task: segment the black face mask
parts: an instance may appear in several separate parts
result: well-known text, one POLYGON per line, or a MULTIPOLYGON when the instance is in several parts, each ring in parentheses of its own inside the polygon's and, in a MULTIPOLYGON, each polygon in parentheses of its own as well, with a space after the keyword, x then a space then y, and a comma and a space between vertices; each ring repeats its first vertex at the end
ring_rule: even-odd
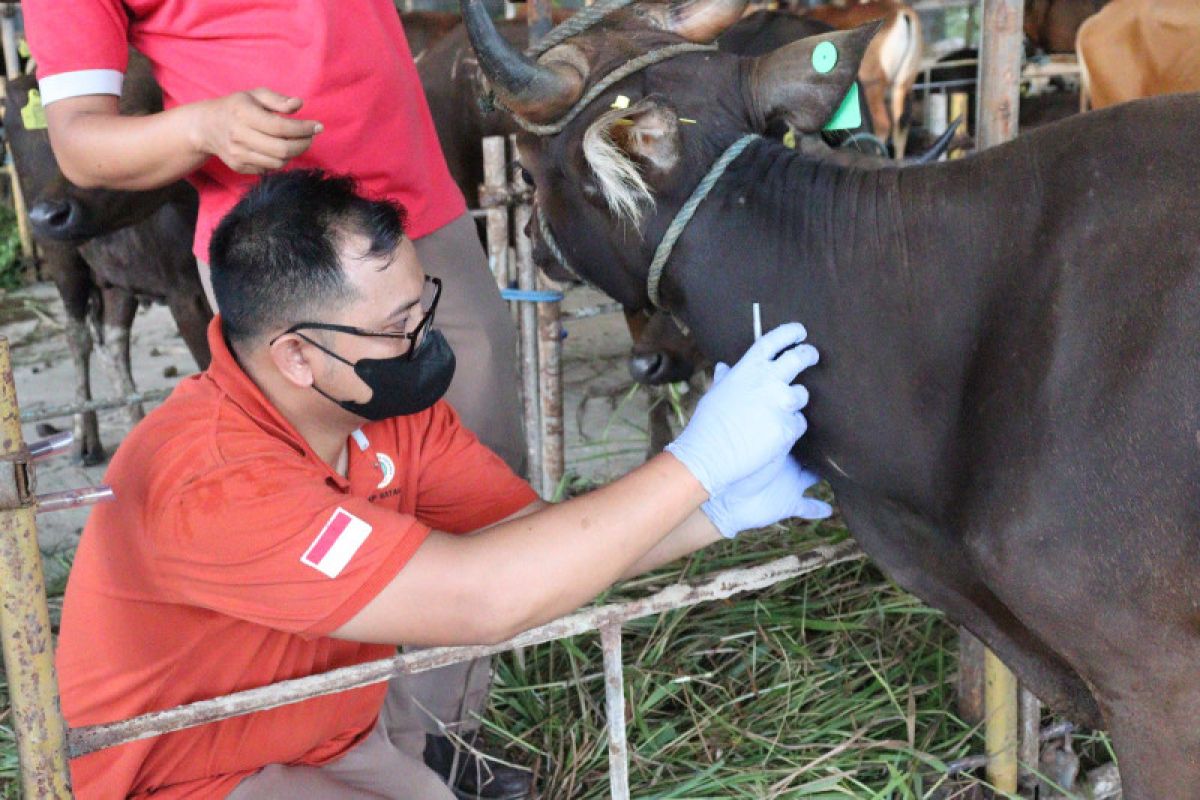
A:
POLYGON ((454 353, 439 330, 428 330, 414 352, 386 359, 361 359, 356 362, 351 362, 298 331, 296 333, 327 354, 352 367, 357 375, 372 391, 371 399, 364 403, 336 399, 313 384, 314 390, 351 413, 372 421, 413 414, 426 410, 444 396, 454 375, 456 363, 454 353))

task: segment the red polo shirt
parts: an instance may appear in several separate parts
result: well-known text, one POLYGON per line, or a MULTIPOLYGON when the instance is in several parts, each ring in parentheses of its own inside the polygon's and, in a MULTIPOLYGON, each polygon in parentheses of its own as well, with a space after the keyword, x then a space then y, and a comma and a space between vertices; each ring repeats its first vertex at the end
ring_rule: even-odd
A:
MULTIPOLYGON (((537 496, 466 429, 444 401, 423 413, 367 424, 350 439, 348 476, 343 478, 323 462, 242 371, 223 340, 217 319, 208 331, 214 361, 206 372, 185 381, 123 441, 105 476, 117 499, 92 509, 67 586, 57 660, 63 710, 72 727, 101 723, 393 655, 395 647, 349 642, 327 637, 365 606, 403 567, 432 529, 456 532, 475 531, 528 506, 537 496)), ((321 765, 335 759, 368 734, 380 710, 387 684, 378 684, 99 751, 70 762, 77 797, 224 797, 244 777, 268 763, 321 765)))
MULTIPOLYGON (((325 128, 308 151, 290 162, 289 167, 315 167, 356 176, 364 193, 401 202, 409 212, 408 234, 415 239, 431 233, 464 213, 466 204, 448 172, 414 63, 392 0, 26 0, 22 7, 44 102, 87 94, 119 94, 130 45, 148 57, 163 91, 166 108, 263 86, 305 100, 297 117, 321 121, 325 128)), ((208 261, 208 242, 217 223, 257 178, 235 173, 213 157, 189 178, 201 194, 194 250, 198 258, 208 261)))

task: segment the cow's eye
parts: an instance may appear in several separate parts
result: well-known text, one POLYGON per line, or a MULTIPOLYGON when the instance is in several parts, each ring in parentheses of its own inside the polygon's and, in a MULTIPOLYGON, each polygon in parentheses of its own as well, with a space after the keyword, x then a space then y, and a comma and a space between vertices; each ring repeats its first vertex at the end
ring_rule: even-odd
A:
POLYGON ((522 165, 518 165, 519 167, 522 178, 530 187, 537 187, 532 174, 532 173, 522 165))

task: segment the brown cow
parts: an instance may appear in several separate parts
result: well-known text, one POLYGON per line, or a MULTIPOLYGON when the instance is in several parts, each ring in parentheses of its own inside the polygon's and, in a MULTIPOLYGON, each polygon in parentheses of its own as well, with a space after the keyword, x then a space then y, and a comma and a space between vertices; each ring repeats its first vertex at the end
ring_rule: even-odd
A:
POLYGON ((1076 33, 1085 20, 1098 12, 1109 0, 1025 0, 1024 33, 1033 46, 1048 53, 1072 53, 1075 48, 1076 33))
POLYGON ((878 20, 885 21, 863 58, 858 77, 864 91, 876 134, 892 144, 897 158, 903 157, 909 128, 903 122, 906 99, 911 91, 919 72, 923 43, 919 18, 911 8, 893 0, 868 0, 860 3, 845 6, 825 5, 803 11, 803 15, 825 23, 837 29, 845 30, 878 20))
MULTIPOLYGON (((76 401, 91 400, 89 360, 94 341, 100 344, 101 357, 120 393, 135 392, 129 358, 130 330, 139 298, 166 301, 197 364, 204 369, 210 359, 205 332, 211 313, 204 298, 191 249, 197 206, 195 191, 182 181, 154 191, 130 192, 78 188, 65 180, 55 162, 46 129, 40 125, 29 93, 37 88, 33 75, 10 80, 6 88, 6 131, 21 186, 29 202, 33 232, 43 250, 43 268, 56 285, 64 304, 68 345, 76 371, 76 401), (30 109, 28 126, 21 109, 30 109)), ((145 60, 132 53, 121 106, 123 113, 144 113, 161 108, 161 95, 145 60)), ((94 411, 75 418, 75 456, 89 465, 105 460, 94 411)), ((130 407, 131 422, 141 418, 140 406, 130 407)))
POLYGON ((1084 107, 1100 108, 1144 97, 1183 92, 1200 91, 1200 4, 1195 0, 1115 0, 1102 11, 1086 21, 1079 30, 1076 45, 1081 74, 1084 107))

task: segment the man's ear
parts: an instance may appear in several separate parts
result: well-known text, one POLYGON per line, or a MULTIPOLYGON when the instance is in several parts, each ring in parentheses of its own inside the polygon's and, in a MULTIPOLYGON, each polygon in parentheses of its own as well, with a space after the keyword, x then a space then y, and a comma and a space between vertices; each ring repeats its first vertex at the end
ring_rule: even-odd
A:
POLYGON ((583 153, 596 186, 596 192, 618 218, 637 225, 646 208, 653 206, 654 200, 651 187, 660 185, 680 161, 682 146, 680 131, 680 120, 673 107, 661 98, 650 96, 632 105, 619 97, 615 105, 591 123, 583 136, 583 153))
POLYGON ((773 120, 784 118, 798 133, 816 132, 828 122, 841 105, 856 77, 863 57, 883 22, 875 22, 849 31, 837 32, 810 37, 794 42, 753 60, 748 101, 753 117, 762 130, 773 120))
POLYGON ((313 364, 308 360, 306 343, 298 334, 290 333, 281 336, 270 345, 268 355, 273 365, 285 379, 299 388, 308 388, 315 382, 313 364))

